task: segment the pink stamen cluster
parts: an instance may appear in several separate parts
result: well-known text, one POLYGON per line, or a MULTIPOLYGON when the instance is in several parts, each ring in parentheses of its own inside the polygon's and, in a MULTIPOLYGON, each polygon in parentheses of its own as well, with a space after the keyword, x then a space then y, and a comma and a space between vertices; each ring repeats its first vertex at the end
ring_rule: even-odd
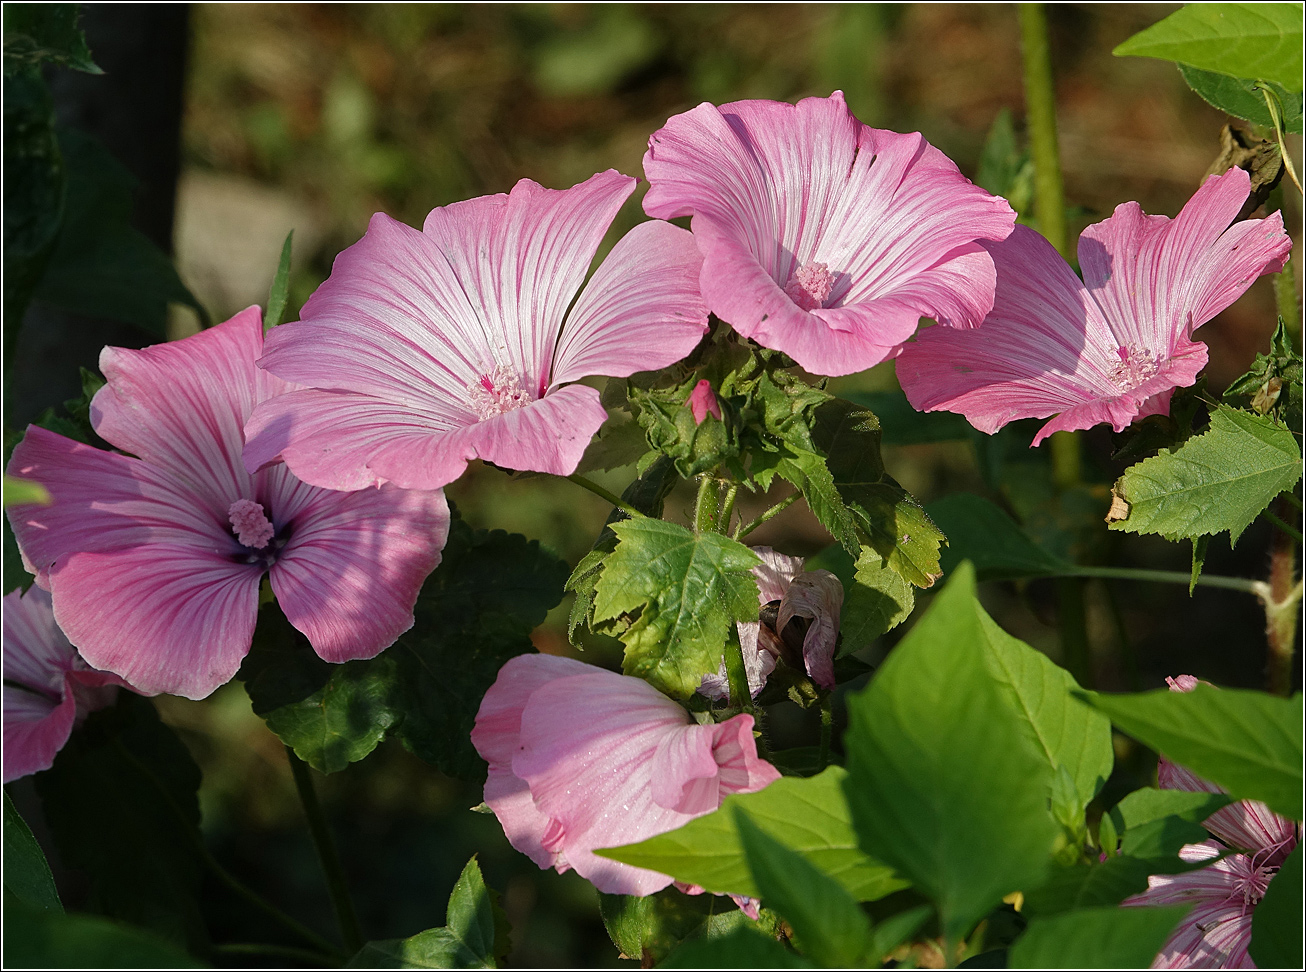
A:
POLYGON ((261 549, 267 546, 275 532, 274 528, 261 504, 247 499, 240 499, 231 504, 228 511, 230 521, 239 543, 250 548, 261 549))
POLYGON ((1117 348, 1119 363, 1110 373, 1111 380, 1123 391, 1129 391, 1141 385, 1155 376, 1161 370, 1161 362, 1156 354, 1149 350, 1134 344, 1117 348))
POLYGON ((483 421, 523 407, 536 399, 522 386, 521 376, 508 365, 498 365, 491 371, 470 384, 468 388, 470 405, 483 421))
POLYGON ((825 263, 814 262, 799 267, 785 286, 785 293, 801 309, 809 311, 824 307, 833 289, 833 276, 825 263))

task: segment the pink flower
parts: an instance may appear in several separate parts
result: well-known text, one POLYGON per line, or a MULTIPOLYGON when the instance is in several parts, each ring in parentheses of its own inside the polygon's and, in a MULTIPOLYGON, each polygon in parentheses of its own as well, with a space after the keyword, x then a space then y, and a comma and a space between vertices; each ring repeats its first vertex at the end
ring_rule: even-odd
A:
POLYGON ((700 425, 709 414, 722 421, 722 410, 708 379, 701 379, 691 393, 687 402, 693 413, 696 425, 700 425))
MULTIPOLYGON (((759 621, 737 623, 750 693, 754 698, 759 694, 779 658, 798 670, 805 670, 818 685, 831 690, 835 685, 833 662, 838 638, 844 590, 837 577, 825 570, 803 571, 803 558, 785 555, 765 546, 751 548, 763 561, 751 571, 758 585, 762 615, 759 621)), ((724 660, 717 674, 705 675, 698 691, 706 697, 724 701, 730 694, 724 660)))
POLYGON ((789 355, 808 371, 824 375, 848 375, 884 361, 915 331, 922 315, 957 325, 977 325, 992 305, 995 280, 993 262, 976 240, 1001 240, 1010 233, 1015 217, 1008 203, 970 184, 950 160, 921 137, 870 128, 856 120, 838 90, 828 98, 806 98, 796 105, 762 100, 736 102, 718 107, 705 103, 673 118, 651 137, 644 164, 650 187, 644 201, 645 212, 660 219, 692 215, 692 231, 703 257, 700 288, 710 310, 747 338, 789 355))
POLYGON ((699 257, 687 232, 664 222, 642 223, 621 239, 582 289, 591 259, 635 181, 610 169, 568 190, 554 191, 522 179, 510 193, 481 197, 432 210, 420 232, 379 213, 363 238, 338 256, 331 276, 304 306, 300 319, 271 331, 260 367, 306 387, 259 406, 251 418, 246 459, 252 469, 280 457, 306 482, 346 491, 390 481, 405 488, 438 488, 458 478, 474 457, 513 469, 570 475, 606 415, 597 390, 574 382, 591 374, 620 377, 673 364, 693 349, 706 329, 707 313, 697 292, 699 257))
POLYGON ((757 756, 751 715, 739 715, 721 724, 696 725, 682 707, 637 678, 619 675, 571 659, 537 654, 514 657, 504 667, 482 702, 471 737, 476 749, 490 765, 484 800, 497 815, 511 844, 542 868, 573 869, 606 893, 648 895, 673 883, 671 877, 593 855, 593 850, 630 844, 673 829, 718 807, 727 794, 757 791, 780 777, 778 771, 757 756))
POLYGON ((3 598, 3 643, 4 683, 3 692, 3 783, 50 768, 74 728, 92 711, 111 705, 123 680, 112 674, 89 668, 55 623, 49 592, 33 586, 24 595, 18 588, 3 598))
POLYGON ((117 673, 141 691, 202 698, 233 676, 251 645, 262 577, 267 573, 282 611, 328 662, 375 656, 412 625, 415 599, 424 578, 438 564, 450 522, 443 493, 386 488, 346 494, 310 487, 279 465, 250 475, 241 460, 243 424, 257 403, 293 387, 254 367, 263 343, 260 309, 253 306, 225 323, 185 340, 135 351, 106 347, 99 364, 108 382, 92 400, 92 421, 99 436, 129 455, 95 449, 33 425, 14 452, 8 470, 45 485, 54 504, 8 509, 22 554, 53 597, 54 618, 91 666, 117 673))
MULTIPOLYGON (((1204 825, 1215 839, 1182 847, 1179 857, 1188 862, 1211 860, 1230 849, 1239 851, 1200 869, 1181 874, 1149 876, 1149 890, 1124 900, 1124 906, 1152 906, 1185 904, 1193 906, 1151 965, 1155 968, 1255 968, 1248 954, 1254 910, 1279 868, 1298 843, 1297 826, 1258 801, 1243 800, 1227 806, 1208 818, 1204 825)), ((1219 793, 1226 791, 1162 757, 1158 766, 1158 783, 1164 789, 1219 793)), ((1198 681, 1190 675, 1167 680, 1173 691, 1191 691, 1198 681)))
POLYGON ((896 364, 899 381, 912 405, 921 411, 946 410, 961 413, 978 429, 990 434, 1014 419, 1055 417, 1036 434, 1034 446, 1055 431, 1088 428, 1107 421, 1119 432, 1138 417, 1167 413, 1174 388, 1191 386, 1208 359, 1206 345, 1192 339, 1193 331, 1235 301, 1260 274, 1281 270, 1292 246, 1279 213, 1230 225, 1249 194, 1249 174, 1237 168, 1207 180, 1175 219, 1144 214, 1136 202, 1121 204, 1110 218, 1084 230, 1077 249, 1084 278, 1082 282, 1048 242, 1032 230, 1018 226, 1006 241, 986 245, 998 268, 998 283, 992 311, 978 329, 926 328, 904 349, 896 364))

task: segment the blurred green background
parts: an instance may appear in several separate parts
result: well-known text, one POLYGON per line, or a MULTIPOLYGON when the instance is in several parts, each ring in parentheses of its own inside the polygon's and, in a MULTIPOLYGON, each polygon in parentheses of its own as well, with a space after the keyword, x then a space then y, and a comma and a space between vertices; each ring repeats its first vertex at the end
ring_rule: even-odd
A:
MULTIPOLYGON (((328 274, 335 252, 359 239, 371 214, 381 210, 418 227, 430 208, 480 194, 506 191, 521 177, 563 189, 606 167, 639 176, 648 136, 670 116, 702 101, 823 96, 840 87, 863 122, 900 131, 920 131, 973 177, 988 129, 1003 106, 1022 124, 1019 34, 1014 6, 989 4, 707 5, 211 5, 192 6, 174 248, 182 276, 218 321, 266 296, 285 233, 295 230, 290 316, 328 274)), ((367 938, 399 937, 442 923, 444 899, 469 855, 477 853, 513 924, 512 965, 613 965, 618 955, 600 925, 596 892, 576 876, 545 873, 509 848, 494 818, 470 812, 480 788, 449 779, 388 743, 366 761, 318 783, 336 825, 367 938)), ((1132 198, 1152 213, 1176 214, 1217 155, 1224 116, 1189 91, 1171 63, 1110 56, 1112 47, 1179 5, 1049 5, 1067 197, 1078 213, 1075 231, 1132 198)), ((279 742, 251 712, 241 685, 232 683, 202 703, 160 698, 158 705, 204 767, 203 820, 216 854, 236 872, 310 925, 330 933, 330 911, 279 742)), ((1027 450, 1033 428, 1024 423, 991 440, 886 447, 888 471, 925 502, 965 489, 1006 503, 1048 545, 1089 561, 1187 571, 1189 550, 1159 539, 1108 535, 1102 523, 1109 484, 1119 472, 1109 429, 1085 436, 1087 487, 1057 498, 1048 479, 1045 450, 1027 450)), ((1094 582, 1087 587, 1087 622, 1096 685, 1106 690, 1159 686, 1164 675, 1190 672, 1222 684, 1261 686, 1265 659, 1262 614, 1250 596, 1221 590, 1094 582)), ((508 475, 476 464, 448 493, 474 525, 525 532, 573 564, 587 551, 608 511, 602 501, 564 481, 508 475)), ((1245 369, 1274 329, 1274 296, 1266 279, 1199 333, 1211 347, 1210 382, 1217 391, 1245 369)), ((985 585, 982 596, 1004 627, 1057 658, 1056 599, 1052 582, 985 585)), ((754 541, 812 555, 830 542, 815 520, 796 507, 755 534, 754 541)), ((1231 551, 1223 540, 1212 541, 1208 572, 1255 575, 1265 571, 1268 531, 1258 524, 1231 551)), ((208 889, 216 940, 279 940, 216 884, 208 889)), ((565 601, 534 637, 541 650, 566 652, 565 601)), ((893 389, 892 369, 836 381, 836 392, 893 389)), ((798 709, 775 713, 775 729, 798 740, 812 727, 798 709)), ((608 244, 641 219, 642 184, 613 227, 608 244)), ((614 665, 612 646, 592 644, 585 660, 614 665)), ((184 336, 196 321, 178 308, 169 333, 184 336)), ((618 492, 634 470, 596 476, 618 492)), ((1125 770, 1143 778, 1151 769, 1141 756, 1125 770)), ((677 493, 667 509, 681 514, 692 498, 677 493)), ((742 510, 750 517, 767 501, 756 496, 742 510)), ((76 874, 61 874, 75 901, 76 874)))

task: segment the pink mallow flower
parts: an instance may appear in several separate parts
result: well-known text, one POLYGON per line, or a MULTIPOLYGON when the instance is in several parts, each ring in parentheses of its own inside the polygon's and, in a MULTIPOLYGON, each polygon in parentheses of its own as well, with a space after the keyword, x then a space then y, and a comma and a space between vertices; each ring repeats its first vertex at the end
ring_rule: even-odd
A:
MULTIPOLYGON (((783 554, 765 546, 751 548, 763 562, 750 571, 759 586, 760 621, 738 623, 737 627, 751 696, 757 697, 780 657, 799 671, 806 670, 815 683, 828 690, 835 687, 833 664, 839 632, 844 589, 836 576, 825 570, 803 571, 804 559, 783 554)), ((723 700, 729 697, 728 678, 724 661, 717 673, 704 675, 699 693, 709 698, 723 700)))
POLYGON ((643 201, 646 213, 661 219, 692 215, 691 229, 703 257, 700 288, 710 310, 744 336, 786 354, 815 375, 846 375, 887 360, 916 329, 922 315, 960 326, 979 324, 992 305, 995 282, 994 262, 976 240, 1001 240, 1010 233, 1016 217, 1007 202, 972 185, 949 159, 917 134, 902 134, 870 128, 851 115, 841 91, 826 98, 807 98, 794 105, 760 99, 715 106, 707 102, 674 117, 651 137, 643 165, 651 187, 643 201))
POLYGON ((304 482, 352 491, 388 481, 407 488, 438 488, 458 478, 475 457, 512 469, 570 475, 606 415, 597 390, 574 382, 593 374, 620 377, 673 364, 693 349, 707 328, 707 312, 697 291, 699 256, 689 233, 664 222, 645 222, 623 236, 582 289, 590 262, 636 180, 609 170, 565 191, 548 190, 525 178, 510 193, 486 196, 434 209, 420 232, 378 213, 361 240, 337 256, 331 275, 304 306, 300 318, 271 332, 260 367, 306 387, 260 405, 250 419, 246 460, 253 469, 281 457, 304 482))
MULTIPOLYGON (((1245 800, 1226 806, 1203 823, 1214 839, 1182 847, 1179 857, 1187 862, 1211 861, 1232 849, 1236 851, 1203 868, 1178 875, 1150 875, 1148 890, 1123 901, 1124 906, 1191 905, 1189 912, 1153 961, 1152 968, 1256 968, 1248 953, 1254 911, 1283 862, 1298 844, 1298 826, 1257 801, 1245 800)), ((1157 768, 1160 788, 1211 793, 1226 792, 1219 787, 1162 757, 1157 768)), ((1167 680, 1173 691, 1191 691, 1198 681, 1190 675, 1167 680)))
POLYGON ((741 714, 721 724, 696 725, 685 709, 644 682, 566 658, 537 654, 514 657, 504 666, 482 702, 470 739, 490 767, 483 798, 499 819, 511 844, 542 868, 573 869, 605 893, 648 895, 672 884, 672 877, 596 856, 593 850, 630 844, 679 827, 690 820, 717 809, 727 795, 759 790, 781 776, 775 768, 757 756, 751 715, 741 714))
POLYGON ((123 681, 111 673, 94 670, 85 663, 56 624, 49 593, 33 585, 24 595, 18 588, 3 598, 3 783, 50 768, 75 726, 81 723, 89 713, 112 704, 123 681))
POLYGON ((1047 241, 1035 231, 1020 226, 1002 243, 986 244, 999 270, 993 309, 977 329, 927 327, 904 349, 896 364, 898 378, 912 406, 921 411, 946 410, 963 414, 976 429, 990 434, 1015 419, 1055 417, 1039 430, 1034 445, 1058 430, 1084 429, 1106 422, 1119 432, 1139 417, 1167 413, 1174 388, 1191 386, 1208 359, 1206 345, 1192 339, 1193 331, 1235 301, 1259 275, 1283 268, 1291 247, 1280 213, 1231 225, 1250 192, 1249 174, 1238 168, 1208 179, 1175 218, 1145 215, 1135 201, 1119 205, 1111 217, 1084 230, 1077 245, 1082 281, 1047 241))
POLYGON ((14 506, 7 510, 24 557, 53 598, 54 618, 88 664, 120 675, 145 694, 166 692, 198 699, 233 677, 251 646, 262 578, 267 574, 281 610, 327 662, 374 657, 414 623, 412 611, 421 583, 439 562, 450 523, 443 492, 385 488, 345 494, 308 486, 279 464, 250 475, 242 461, 242 427, 257 403, 294 387, 254 367, 263 345, 261 314, 255 306, 216 327, 184 340, 136 351, 106 347, 99 361, 107 382, 91 403, 91 421, 100 437, 127 454, 103 451, 32 425, 14 452, 7 472, 40 482, 54 499, 50 506, 14 506))

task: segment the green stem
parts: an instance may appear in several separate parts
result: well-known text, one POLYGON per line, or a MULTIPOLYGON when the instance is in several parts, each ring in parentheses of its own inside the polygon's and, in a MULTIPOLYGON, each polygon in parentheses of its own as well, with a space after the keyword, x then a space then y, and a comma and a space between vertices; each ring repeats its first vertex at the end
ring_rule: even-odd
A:
POLYGON ((213 945, 213 951, 219 954, 237 956, 266 956, 283 958, 308 963, 327 968, 336 967, 339 961, 334 953, 329 955, 308 949, 275 944, 253 943, 227 943, 213 945))
POLYGON ((1303 535, 1298 530, 1287 523, 1267 508, 1261 512, 1260 516, 1279 530, 1295 540, 1299 544, 1303 543, 1303 535))
POLYGON ((1298 336, 1301 329, 1301 313, 1296 289, 1295 272, 1291 256, 1285 263, 1283 270, 1273 277, 1275 295, 1278 315, 1283 319, 1286 329, 1300 348, 1300 342, 1298 336))
POLYGON ((719 482, 710 475, 703 475, 700 480, 695 506, 694 526, 696 533, 716 532, 721 501, 719 482))
POLYGON ((1280 494, 1281 498, 1286 501, 1299 512, 1301 512, 1303 508, 1302 500, 1291 492, 1285 492, 1280 494))
POLYGON ((736 500, 740 487, 738 483, 732 481, 727 488, 725 496, 722 502, 719 522, 724 532, 728 531, 733 513, 736 500))
POLYGON ((830 749, 833 731, 833 693, 825 692, 820 701, 820 743, 818 759, 819 770, 822 771, 828 766, 830 749))
POLYGON ((1019 7, 1027 125, 1030 151, 1034 169, 1035 209, 1041 234, 1069 261, 1074 258, 1068 247, 1064 192, 1056 126, 1056 105, 1044 5, 1040 3, 1021 3, 1019 7))
MULTIPOLYGON (((1081 577, 1147 581, 1190 585, 1191 573, 1185 572, 1152 570, 1148 569, 1083 566, 1078 565, 1053 575, 1057 577, 1081 577)), ((1197 586, 1207 586, 1246 592, 1263 599, 1268 595, 1268 585, 1262 581, 1245 578, 1203 574, 1196 580, 1197 586)))
POLYGON ((782 500, 745 525, 741 525, 735 532, 733 538, 739 540, 746 536, 765 523, 777 516, 800 498, 801 494, 796 492, 782 500))
POLYGON ((347 953, 352 956, 362 948, 363 940, 334 841, 314 788, 308 765, 302 762, 288 745, 285 750, 323 872, 347 953))
POLYGON ((641 517, 645 515, 608 490, 578 474, 563 477, 600 497, 613 506, 633 517, 641 517))
POLYGON ((747 712, 752 712, 752 700, 747 678, 747 674, 737 627, 732 623, 729 628, 724 654, 729 686, 731 706, 747 712))

